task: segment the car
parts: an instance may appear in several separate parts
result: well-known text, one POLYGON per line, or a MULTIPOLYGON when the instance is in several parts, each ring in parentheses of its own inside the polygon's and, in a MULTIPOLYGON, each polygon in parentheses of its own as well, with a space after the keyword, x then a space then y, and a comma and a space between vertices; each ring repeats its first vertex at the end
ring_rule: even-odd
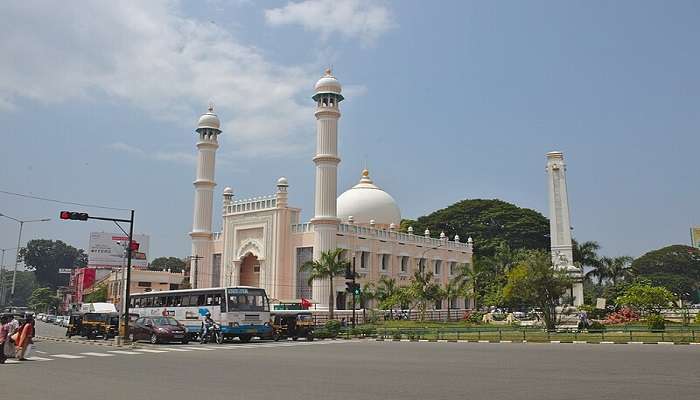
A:
POLYGON ((53 323, 56 319, 56 315, 52 315, 48 314, 50 315, 46 315, 44 322, 51 323, 53 323))
POLYGON ((185 326, 174 318, 168 317, 152 316, 154 317, 142 317, 137 319, 129 328, 129 340, 133 342, 141 340, 147 340, 153 344, 169 342, 177 342, 187 344, 189 341, 185 326))
POLYGON ((53 322, 54 325, 60 325, 60 324, 64 317, 62 316, 56 316, 55 320, 53 322))
POLYGON ((39 313, 38 315, 37 313, 37 318, 35 318, 41 321, 43 321, 45 316, 45 314, 43 313, 39 313))

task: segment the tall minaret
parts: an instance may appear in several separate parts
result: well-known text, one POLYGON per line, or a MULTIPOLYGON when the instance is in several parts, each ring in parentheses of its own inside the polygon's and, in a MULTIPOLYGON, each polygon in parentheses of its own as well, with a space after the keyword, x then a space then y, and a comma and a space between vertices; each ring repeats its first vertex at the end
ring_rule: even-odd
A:
POLYGON ((566 165, 564 161, 562 152, 554 151, 546 154, 547 158, 547 164, 549 200, 550 230, 551 250, 553 265, 568 272, 574 281, 572 290, 573 302, 576 306, 583 304, 583 291, 581 271, 573 265, 573 251, 566 179, 566 165))
POLYGON ((204 274, 200 271, 211 271, 210 246, 211 248, 212 232, 213 190, 216 185, 214 178, 215 172, 215 157, 218 146, 218 136, 221 132, 219 119, 213 112, 213 106, 210 105, 207 113, 203 114, 199 119, 197 128, 198 138, 197 146, 198 152, 196 179, 193 184, 195 189, 193 225, 190 235, 192 239, 192 253, 190 279, 193 288, 205 287, 211 284, 210 275, 204 274))
MULTIPOLYGON (((317 141, 316 154, 313 160, 316 166, 315 201, 315 214, 311 221, 314 228, 314 242, 313 259, 319 259, 322 252, 336 248, 336 238, 339 222, 336 209, 337 193, 337 166, 340 161, 337 148, 338 120, 341 115, 338 104, 344 99, 341 93, 342 88, 337 79, 332 75, 331 70, 327 69, 324 75, 315 85, 315 93, 312 98, 316 101, 317 107, 315 114, 317 121, 317 141)), ((312 297, 317 306, 327 306, 329 299, 329 280, 318 280, 313 282, 312 289, 312 297)))

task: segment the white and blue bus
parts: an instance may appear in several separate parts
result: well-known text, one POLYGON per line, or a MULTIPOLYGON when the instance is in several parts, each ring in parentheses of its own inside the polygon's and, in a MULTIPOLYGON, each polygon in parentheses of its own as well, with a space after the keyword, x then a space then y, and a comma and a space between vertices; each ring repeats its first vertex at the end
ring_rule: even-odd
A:
POLYGON ((272 328, 270 322, 270 309, 269 300, 263 288, 238 286, 233 287, 176 290, 131 294, 130 299, 129 313, 137 314, 141 317, 154 316, 169 316, 175 318, 185 326, 188 334, 192 338, 199 334, 204 316, 209 312, 211 316, 220 326, 225 339, 230 339, 237 337, 244 342, 248 342, 254 337, 265 339, 272 339, 272 328))

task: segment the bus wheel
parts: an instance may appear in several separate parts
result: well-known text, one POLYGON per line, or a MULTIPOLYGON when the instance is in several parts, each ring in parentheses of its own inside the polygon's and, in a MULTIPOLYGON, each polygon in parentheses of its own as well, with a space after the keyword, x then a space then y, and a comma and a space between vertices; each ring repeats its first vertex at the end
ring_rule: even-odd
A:
POLYGON ((242 343, 247 343, 251 341, 252 337, 251 335, 243 335, 239 336, 239 338, 242 343))

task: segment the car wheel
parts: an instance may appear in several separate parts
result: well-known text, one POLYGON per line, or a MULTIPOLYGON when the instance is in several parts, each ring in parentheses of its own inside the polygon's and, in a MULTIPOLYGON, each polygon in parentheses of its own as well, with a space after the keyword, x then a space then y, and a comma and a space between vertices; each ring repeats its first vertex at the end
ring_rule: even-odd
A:
POLYGON ((307 336, 306 340, 309 341, 313 341, 313 336, 309 335, 310 336, 307 336))
POLYGON ((153 333, 150 338, 150 343, 153 344, 157 344, 159 341, 158 336, 154 333, 153 333))
POLYGON ((296 337, 295 335, 292 339, 293 341, 297 341, 298 339, 297 335, 296 337))
POLYGON ((189 341, 188 339, 184 339, 181 343, 184 345, 186 345, 190 342, 189 341))
POLYGON ((241 335, 239 338, 242 343, 247 343, 251 341, 252 337, 253 336, 247 335, 241 335))
POLYGON ((134 341, 135 343, 135 338, 133 333, 129 333, 128 337, 129 341, 133 343, 134 341))

